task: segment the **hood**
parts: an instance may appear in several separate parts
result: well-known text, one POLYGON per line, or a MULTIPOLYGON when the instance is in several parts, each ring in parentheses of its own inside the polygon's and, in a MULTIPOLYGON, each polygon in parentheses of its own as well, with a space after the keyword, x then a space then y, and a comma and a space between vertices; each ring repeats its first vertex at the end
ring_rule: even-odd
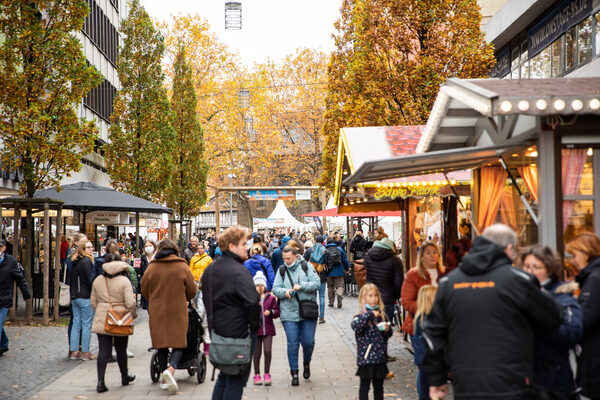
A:
POLYGON ((579 284, 576 282, 567 282, 559 284, 558 284, 554 291, 554 294, 564 294, 573 295, 578 289, 579 291, 579 284))
POLYGON ((486 237, 478 236, 473 242, 473 244, 468 254, 464 256, 458 268, 464 273, 468 275, 479 275, 497 268, 503 265, 512 265, 512 262, 503 250, 497 245, 485 238, 486 237))
POLYGON ((376 246, 374 245, 367 253, 369 258, 376 261, 381 261, 393 256, 393 255, 390 249, 386 247, 382 246, 376 246))
POLYGON ((380 240, 374 242, 373 247, 380 247, 385 248, 389 250, 394 251, 395 250, 395 246, 393 242, 389 239, 388 238, 384 238, 380 240))
POLYGON ((126 262, 120 261, 111 261, 113 262, 103 263, 102 268, 107 274, 111 275, 115 275, 124 271, 128 271, 129 267, 129 266, 126 262))

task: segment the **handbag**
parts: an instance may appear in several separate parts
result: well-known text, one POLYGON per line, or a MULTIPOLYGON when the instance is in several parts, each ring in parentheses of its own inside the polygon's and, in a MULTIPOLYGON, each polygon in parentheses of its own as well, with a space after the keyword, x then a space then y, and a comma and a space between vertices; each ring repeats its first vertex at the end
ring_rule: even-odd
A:
MULTIPOLYGON (((235 376, 239 375, 251 366, 251 352, 252 338, 250 334, 243 338, 232 338, 221 336, 212 329, 210 331, 210 343, 209 360, 214 367, 226 375, 235 376)), ((210 295, 214 294, 212 282, 213 277, 209 276, 210 295)), ((214 318, 213 305, 213 299, 210 302, 210 317, 214 318)))
POLYGON ((66 282, 66 276, 67 268, 65 264, 64 269, 64 273, 63 282, 59 282, 59 306, 66 307, 70 306, 71 300, 70 291, 70 287, 66 282))
MULTIPOLYGON (((114 336, 127 336, 133 334, 133 316, 131 312, 126 310, 122 311, 117 311, 113 309, 113 304, 110 300, 110 294, 106 277, 104 277, 105 282, 108 294, 110 308, 107 312, 104 327, 106 334, 114 336)), ((124 304, 116 303, 122 305, 124 304)))
MULTIPOLYGON (((293 293, 298 301, 299 307, 299 315, 302 319, 309 320, 318 320, 319 310, 318 304, 315 301, 310 299, 304 300, 300 300, 296 292, 293 293)), ((284 266, 279 268, 284 268, 287 274, 291 284, 292 288, 294 287, 294 283, 288 269, 284 266)))

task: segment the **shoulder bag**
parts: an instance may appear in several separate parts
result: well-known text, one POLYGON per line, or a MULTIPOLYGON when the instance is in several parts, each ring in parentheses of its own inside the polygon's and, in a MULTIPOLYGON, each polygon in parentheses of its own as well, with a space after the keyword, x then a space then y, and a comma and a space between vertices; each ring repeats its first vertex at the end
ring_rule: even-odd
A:
POLYGON ((66 282, 67 265, 64 265, 64 269, 63 282, 59 282, 59 306, 66 307, 70 306, 71 300, 70 291, 70 287, 66 282))
MULTIPOLYGON (((298 301, 299 307, 299 316, 306 320, 318 320, 319 309, 318 304, 313 300, 300 300, 296 292, 294 290, 294 295, 298 301)), ((285 268, 285 272, 286 272, 290 281, 292 288, 294 287, 294 283, 287 267, 283 266, 279 268, 285 268)))
MULTIPOLYGON (((106 334, 114 336, 125 336, 132 335, 133 331, 133 316, 131 312, 126 310, 122 311, 117 311, 113 309, 113 304, 110 300, 110 294, 106 276, 103 277, 106 285, 109 301, 110 308, 107 312, 104 327, 106 334)), ((121 305, 125 305, 120 303, 115 303, 121 305)))
MULTIPOLYGON (((209 360, 214 367, 226 375, 235 376, 239 375, 250 367, 251 359, 251 350, 252 338, 249 332, 245 338, 230 338, 219 335, 214 330, 214 323, 210 323, 213 327, 210 331, 210 337, 211 341, 209 355, 209 360)), ((209 284, 211 300, 210 301, 210 318, 214 319, 213 304, 214 300, 212 297, 214 293, 213 288, 213 279, 211 271, 209 278, 209 284)))

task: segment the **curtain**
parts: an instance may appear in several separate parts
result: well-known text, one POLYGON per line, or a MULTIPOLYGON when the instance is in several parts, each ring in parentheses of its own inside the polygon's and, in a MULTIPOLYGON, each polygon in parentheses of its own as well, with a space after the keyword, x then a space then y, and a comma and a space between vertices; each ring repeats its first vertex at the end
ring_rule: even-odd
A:
POLYGON ((509 187, 504 187, 501 193, 500 198, 500 202, 501 220, 503 224, 510 226, 517 231, 517 222, 513 191, 515 189, 511 186, 509 187))
MULTIPOLYGON (((562 161, 561 165, 562 183, 562 192, 563 196, 568 195, 573 195, 578 193, 581 179, 587 156, 587 149, 562 149, 562 161)), ((571 200, 563 200, 562 210, 563 220, 563 233, 566 232, 567 227, 575 205, 575 201, 571 200)))
POLYGON ((508 174, 502 167, 495 166, 481 168, 480 178, 481 178, 479 202, 478 223, 479 232, 483 232, 486 228, 494 223, 497 215, 502 191, 504 187, 508 174))
POLYGON ((534 201, 538 202, 538 183, 537 166, 531 165, 525 167, 520 166, 516 168, 523 179, 534 201))

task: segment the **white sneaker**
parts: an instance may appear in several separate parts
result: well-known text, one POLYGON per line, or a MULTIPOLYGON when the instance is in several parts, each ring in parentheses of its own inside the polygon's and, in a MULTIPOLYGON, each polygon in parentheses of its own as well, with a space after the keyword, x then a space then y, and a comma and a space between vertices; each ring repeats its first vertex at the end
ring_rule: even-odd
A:
POLYGON ((127 349, 126 351, 128 359, 129 358, 134 358, 134 354, 127 349))
MULTIPOLYGON (((178 386, 176 381, 174 377, 170 372, 168 369, 163 372, 163 379, 167 380, 166 381, 165 384, 166 385, 166 389, 175 394, 178 390, 178 386)), ((161 383, 161 387, 162 389, 162 385, 161 383)))

